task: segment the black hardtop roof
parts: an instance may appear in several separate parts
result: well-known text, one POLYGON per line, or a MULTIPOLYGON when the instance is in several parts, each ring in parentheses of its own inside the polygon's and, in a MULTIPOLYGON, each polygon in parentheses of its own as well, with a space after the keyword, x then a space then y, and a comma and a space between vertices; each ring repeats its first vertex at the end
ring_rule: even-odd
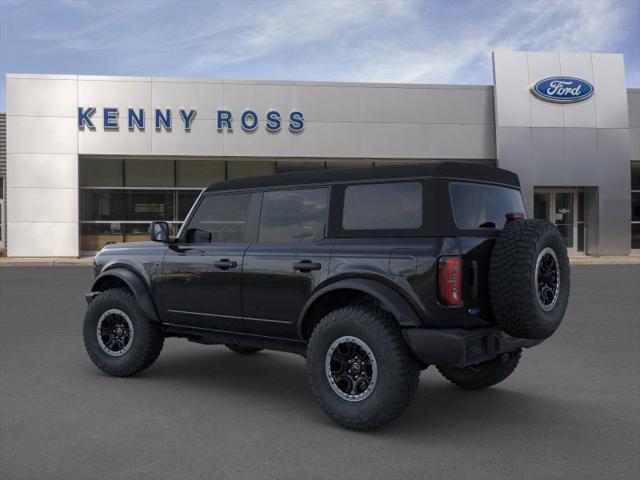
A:
POLYGON ((324 170, 302 171, 263 176, 238 178, 219 182, 207 187, 206 192, 212 192, 248 189, 258 189, 268 187, 278 187, 302 185, 326 184, 375 180, 422 178, 428 177, 460 179, 502 184, 520 187, 518 176, 514 173, 500 168, 457 162, 435 162, 425 164, 373 167, 345 168, 337 168, 324 170))

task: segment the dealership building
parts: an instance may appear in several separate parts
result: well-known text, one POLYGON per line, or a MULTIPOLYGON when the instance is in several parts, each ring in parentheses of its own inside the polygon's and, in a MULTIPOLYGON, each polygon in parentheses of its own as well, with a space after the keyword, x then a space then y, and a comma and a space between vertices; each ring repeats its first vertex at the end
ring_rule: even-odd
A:
POLYGON ((518 173, 529 217, 547 218, 557 225, 571 253, 578 255, 627 255, 640 250, 640 89, 626 88, 623 58, 621 54, 498 52, 493 54, 494 86, 211 80, 174 78, 19 74, 6 75, 6 116, 0 115, 0 246, 9 257, 78 256, 98 251, 105 243, 146 240, 150 221, 167 220, 176 231, 202 187, 223 179, 303 170, 429 162, 446 160, 502 167, 518 173))

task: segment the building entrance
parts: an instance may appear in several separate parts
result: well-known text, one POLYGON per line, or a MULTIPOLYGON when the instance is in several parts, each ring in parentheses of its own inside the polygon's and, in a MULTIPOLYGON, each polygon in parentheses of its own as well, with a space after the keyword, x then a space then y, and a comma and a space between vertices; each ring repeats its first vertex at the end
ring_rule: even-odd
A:
POLYGON ((534 192, 534 218, 549 220, 556 225, 566 244, 569 253, 584 253, 586 246, 585 198, 584 190, 579 189, 558 189, 536 188, 534 192))

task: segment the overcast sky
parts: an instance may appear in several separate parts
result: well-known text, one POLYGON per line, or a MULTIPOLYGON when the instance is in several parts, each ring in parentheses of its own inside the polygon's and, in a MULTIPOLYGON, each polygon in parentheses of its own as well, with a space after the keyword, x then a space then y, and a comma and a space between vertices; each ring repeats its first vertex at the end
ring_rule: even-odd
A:
POLYGON ((491 50, 503 50, 620 52, 624 54, 628 86, 640 87, 640 0, 561 0, 469 1, 441 0, 335 1, 331 0, 273 1, 123 0, 0 0, 0 72, 2 76, 0 111, 5 111, 4 74, 8 72, 200 77, 213 78, 476 84, 492 84, 491 50))

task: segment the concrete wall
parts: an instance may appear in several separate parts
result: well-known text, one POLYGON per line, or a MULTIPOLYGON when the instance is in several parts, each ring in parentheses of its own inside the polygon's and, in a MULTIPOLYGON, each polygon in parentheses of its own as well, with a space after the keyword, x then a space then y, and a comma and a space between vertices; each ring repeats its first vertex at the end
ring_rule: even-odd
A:
POLYGON ((629 112, 622 54, 495 52, 494 58, 497 165, 519 173, 528 210, 533 212, 533 188, 545 186, 597 187, 597 225, 588 241, 587 253, 596 255, 617 254, 628 254, 630 249, 630 166, 629 112), (574 76, 588 81, 594 85, 595 95, 580 103, 560 104, 545 102, 533 96, 529 90, 530 85, 543 78, 557 75, 574 76))
POLYGON ((8 75, 6 80, 7 98, 7 246, 8 256, 78 256, 78 137, 76 125, 77 76, 14 76, 8 75))
POLYGON ((175 125, 181 125, 178 113, 179 108, 197 108, 197 116, 190 133, 175 127, 171 133, 147 127, 144 132, 129 132, 122 114, 119 131, 105 131, 100 127, 79 133, 79 154, 186 155, 240 157, 347 158, 462 158, 495 159, 492 88, 488 87, 459 87, 351 84, 347 83, 270 82, 186 80, 165 78, 87 77, 78 76, 78 105, 99 107, 95 117, 100 122, 102 108, 113 106, 125 113, 127 107, 145 108, 147 126, 153 123, 152 111, 156 108, 171 108, 175 125), (233 133, 216 131, 216 109, 229 109, 236 118, 247 108, 255 110, 263 121, 268 110, 276 109, 285 117, 292 110, 301 110, 305 118, 305 130, 296 136, 284 129, 275 135, 260 127, 255 133, 247 133, 236 127, 233 133))
POLYGON ((350 159, 455 159, 496 161, 492 87, 341 83, 228 81, 141 77, 120 77, 25 75, 9 74, 7 78, 8 177, 8 255, 13 256, 78 256, 78 155, 192 156, 233 158, 350 159), (216 130, 215 116, 218 109, 229 109, 237 117, 248 108, 255 110, 263 119, 269 109, 276 109, 285 117, 293 110, 304 112, 305 131, 294 135, 285 127, 278 133, 269 133, 262 127, 252 134, 239 128, 223 133, 216 130), (174 128, 169 132, 153 128, 154 108, 172 109, 174 128), (146 128, 142 131, 127 129, 127 108, 144 108, 146 128), (79 130, 77 124, 77 107, 97 107, 93 118, 96 128, 79 130), (102 110, 106 106, 120 109, 119 129, 105 130, 102 125, 102 110), (185 131, 178 116, 180 109, 198 109, 191 131, 185 131))

